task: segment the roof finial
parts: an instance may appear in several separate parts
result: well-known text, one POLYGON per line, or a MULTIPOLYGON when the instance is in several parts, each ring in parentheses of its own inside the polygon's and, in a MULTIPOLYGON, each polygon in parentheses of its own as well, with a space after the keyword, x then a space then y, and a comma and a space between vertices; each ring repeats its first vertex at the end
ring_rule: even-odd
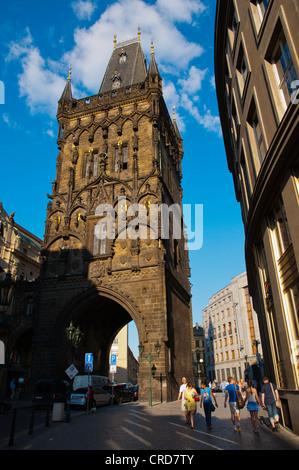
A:
POLYGON ((141 26, 139 23, 138 28, 138 39, 140 42, 141 32, 141 26))
POLYGON ((117 33, 115 33, 114 36, 114 42, 113 40, 114 44, 114 50, 116 48, 117 38, 116 40, 117 36, 117 33))
POLYGON ((175 106, 173 106, 173 121, 176 121, 175 108, 175 106))
POLYGON ((68 80, 71 80, 72 68, 72 66, 70 66, 68 80))
POLYGON ((154 54, 154 41, 152 38, 151 43, 151 54, 154 54))

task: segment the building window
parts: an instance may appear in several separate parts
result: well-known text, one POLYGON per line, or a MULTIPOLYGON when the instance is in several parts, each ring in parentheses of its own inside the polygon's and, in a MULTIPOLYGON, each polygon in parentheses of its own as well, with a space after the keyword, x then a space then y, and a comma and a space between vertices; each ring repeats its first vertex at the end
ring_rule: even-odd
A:
POLYGON ((288 223, 283 203, 281 196, 276 203, 273 209, 270 213, 268 218, 271 231, 272 231, 272 238, 277 261, 283 254, 291 244, 291 240, 288 227, 288 223))
POLYGON ((277 84, 282 93, 282 97, 284 98, 286 108, 289 103, 293 91, 292 84, 297 79, 297 75, 295 69, 290 50, 285 37, 282 32, 276 45, 273 56, 272 63, 274 66, 276 74, 277 84))
POLYGON ((257 111, 254 100, 252 101, 249 112, 247 121, 249 126, 249 140, 251 145, 251 149, 253 153, 253 158, 258 157, 258 161, 261 167, 266 154, 266 147, 264 138, 261 123, 257 111))
POLYGON ((119 148, 117 148, 115 149, 114 164, 114 169, 115 171, 119 171, 120 167, 120 155, 119 148))
POLYGON ((31 315, 33 312, 34 305, 33 300, 32 298, 29 298, 27 302, 26 309, 26 315, 31 315))
POLYGON ((251 197, 252 193, 251 188, 249 175, 247 165, 243 148, 242 147, 240 162, 241 172, 241 176, 243 184, 243 186, 245 189, 245 194, 247 206, 248 207, 251 197))
POLYGON ((244 89, 247 81, 249 77, 249 69, 246 57, 244 51, 243 46, 241 43, 237 62, 236 66, 238 82, 241 99, 243 97, 244 89))
POLYGON ((234 97, 233 96, 232 103, 232 113, 231 111, 232 117, 232 129, 237 147, 238 147, 240 131, 240 123, 236 106, 234 97))
POLYGON ((128 147, 121 144, 120 143, 116 149, 115 147, 114 166, 114 170, 119 172, 122 168, 124 170, 128 168, 128 147))
POLYGON ((87 154, 85 158, 85 178, 88 178, 89 177, 90 163, 90 154, 87 154))
POLYGON ((229 14, 228 27, 228 38, 230 43, 231 51, 235 50, 234 49, 235 42, 238 32, 239 22, 238 17, 234 8, 234 6, 232 3, 231 9, 229 14))
POLYGON ((93 254, 95 255, 100 254, 102 255, 106 253, 106 249, 107 229, 107 223, 105 222, 99 222, 95 225, 94 234, 94 241, 93 254))
POLYGON ((123 169, 127 169, 128 167, 128 149, 125 145, 125 147, 123 147, 122 152, 122 167, 123 169))
POLYGON ((98 173, 98 165, 99 157, 98 153, 95 153, 93 156, 93 176, 96 177, 97 177, 98 173))
POLYGON ((272 41, 265 57, 265 67, 267 72, 270 92, 272 94, 279 120, 281 120, 290 102, 295 90, 298 78, 297 74, 288 43, 280 22, 278 22, 273 34, 272 41))

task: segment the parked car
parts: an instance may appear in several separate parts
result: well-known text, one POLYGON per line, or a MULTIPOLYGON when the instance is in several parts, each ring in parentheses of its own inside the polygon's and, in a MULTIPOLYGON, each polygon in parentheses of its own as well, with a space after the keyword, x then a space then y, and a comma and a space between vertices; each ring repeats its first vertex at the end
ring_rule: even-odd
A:
POLYGON ((84 388, 79 388, 72 392, 71 395, 71 402, 70 400, 71 406, 77 406, 81 407, 86 408, 87 404, 87 397, 86 399, 87 393, 87 387, 82 387, 84 388))
POLYGON ((33 395, 32 403, 37 406, 48 406, 48 404, 59 403, 66 403, 69 387, 69 383, 63 380, 47 379, 42 379, 37 381, 33 395))
POLYGON ((113 392, 114 398, 113 403, 120 404, 124 402, 129 402, 133 401, 133 396, 131 392, 126 388, 126 384, 117 384, 113 386, 113 390, 112 391, 112 386, 105 386, 104 388, 112 394, 113 392))
MULTIPOLYGON (((107 405, 112 403, 112 396, 110 392, 100 387, 96 387, 93 391, 93 395, 96 407, 97 406, 107 405)), ((71 393, 71 406, 77 406, 85 408, 87 407, 87 387, 83 387, 76 390, 71 393)))
POLYGON ((138 400, 138 385, 134 385, 134 386, 129 387, 129 391, 131 392, 133 396, 133 400, 136 401, 138 400))

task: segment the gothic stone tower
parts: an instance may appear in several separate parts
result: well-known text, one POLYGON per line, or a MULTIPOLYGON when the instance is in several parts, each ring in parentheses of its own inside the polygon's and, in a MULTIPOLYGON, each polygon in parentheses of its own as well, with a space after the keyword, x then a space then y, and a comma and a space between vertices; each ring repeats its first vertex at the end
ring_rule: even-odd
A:
POLYGON ((34 343, 32 378, 43 376, 57 376, 67 378, 64 372, 72 360, 82 374, 84 366, 84 352, 94 353, 94 373, 104 375, 109 374, 109 352, 114 337, 123 326, 134 319, 140 340, 144 346, 144 356, 140 359, 139 374, 140 398, 148 399, 149 363, 146 359, 149 352, 155 354, 154 344, 158 341, 161 345, 159 357, 153 360, 156 380, 152 380, 153 399, 171 400, 176 398, 182 375, 192 378, 192 319, 188 254, 185 248, 182 214, 179 219, 180 237, 173 233, 174 214, 170 211, 169 236, 161 236, 161 214, 152 228, 150 221, 151 208, 176 205, 182 208, 181 163, 183 155, 182 139, 175 121, 170 119, 162 94, 162 80, 157 66, 153 49, 148 67, 142 50, 139 33, 139 38, 120 44, 114 41, 114 49, 98 94, 82 99, 73 99, 70 75, 58 105, 57 118, 59 122, 57 172, 48 206, 43 251, 44 260, 41 277, 41 288, 34 343), (63 332, 71 322, 84 333, 77 353, 73 358, 63 332), (132 212, 133 204, 144 209, 143 219, 136 224, 137 215, 132 212), (108 229, 107 216, 115 214, 113 236, 108 229), (135 225, 128 237, 128 227, 135 219, 135 225))

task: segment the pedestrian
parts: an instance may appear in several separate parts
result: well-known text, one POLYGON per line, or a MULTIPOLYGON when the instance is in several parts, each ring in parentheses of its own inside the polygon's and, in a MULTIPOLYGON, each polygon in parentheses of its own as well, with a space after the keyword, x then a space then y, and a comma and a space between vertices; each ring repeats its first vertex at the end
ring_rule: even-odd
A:
POLYGON ((263 377, 263 384, 261 388, 262 407, 267 410, 270 422, 272 426, 272 431, 277 432, 277 427, 279 423, 279 415, 278 410, 276 404, 279 400, 279 396, 277 388, 275 384, 269 381, 268 377, 263 377))
POLYGON ((240 379, 239 383, 238 383, 240 391, 244 400, 245 400, 246 396, 246 385, 243 379, 240 379))
POLYGON ((228 384, 228 382, 224 379, 223 379, 220 385, 220 389, 222 390, 222 396, 224 400, 225 397, 225 391, 228 384))
POLYGON ((181 410, 184 411, 186 419, 186 424, 190 424, 190 421, 188 417, 188 413, 185 407, 185 402, 184 393, 187 387, 187 381, 186 377, 182 377, 182 385, 180 386, 179 393, 177 401, 178 404, 181 399, 181 410))
POLYGON ((258 413, 260 408, 260 403, 258 395, 256 388, 254 388, 253 383, 250 379, 248 382, 248 388, 246 389, 246 393, 245 404, 247 400, 247 409, 250 413, 251 422, 253 427, 253 432, 258 433, 259 433, 259 426, 258 413))
POLYGON ((92 386, 90 386, 88 387, 87 396, 87 407, 88 413, 94 412, 96 408, 95 409, 95 404, 93 394, 92 386))
POLYGON ((200 401, 200 405, 201 409, 203 403, 206 422, 206 425, 208 430, 212 429, 211 420, 211 414, 213 410, 214 412, 214 406, 212 402, 212 397, 213 397, 215 404, 216 408, 218 406, 215 394, 214 395, 213 390, 204 383, 202 385, 200 401))
POLYGON ((233 377, 229 377, 228 379, 229 385, 226 387, 226 391, 224 403, 224 407, 226 408, 227 404, 227 400, 229 400, 230 411, 231 413, 231 418, 234 428, 235 431, 241 432, 241 428, 240 426, 241 420, 240 415, 240 411, 237 405, 237 394, 239 390, 239 386, 235 383, 235 381, 233 377), (237 423, 236 425, 236 421, 237 419, 237 423))
POLYGON ((185 406, 187 413, 187 417, 191 424, 191 429, 194 429, 194 417, 196 410, 196 404, 195 397, 199 397, 198 393, 197 392, 190 381, 189 381, 186 389, 184 393, 185 402, 185 406))

